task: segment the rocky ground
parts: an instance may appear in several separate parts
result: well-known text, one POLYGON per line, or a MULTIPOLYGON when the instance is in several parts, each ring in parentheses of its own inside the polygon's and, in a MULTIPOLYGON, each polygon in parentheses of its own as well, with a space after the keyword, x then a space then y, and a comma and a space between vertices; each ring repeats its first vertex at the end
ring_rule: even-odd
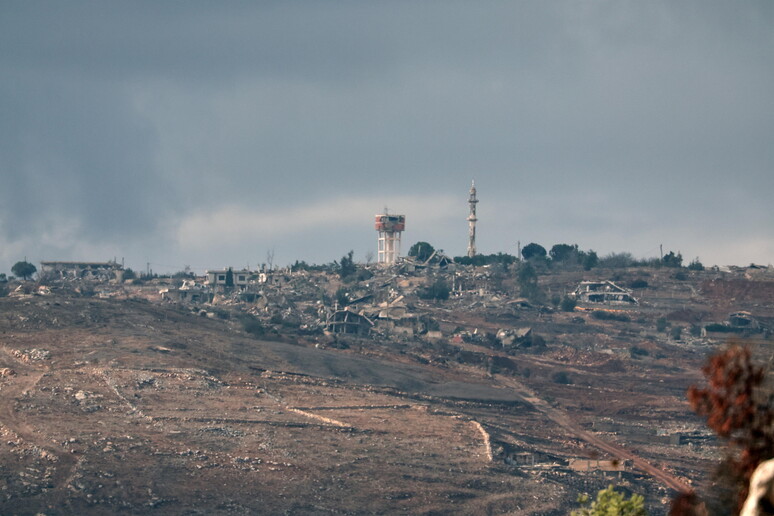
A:
MULTIPOLYGON (((649 287, 638 293, 642 305, 626 309, 627 320, 597 319, 590 311, 565 312, 532 308, 511 309, 502 296, 415 302, 414 309, 474 336, 491 335, 499 329, 528 326, 545 341, 540 346, 507 350, 489 338, 459 337, 447 330, 442 339, 349 336, 336 342, 286 331, 258 338, 245 332, 237 317, 203 317, 189 307, 143 300, 133 297, 102 299, 51 289, 48 295, 19 295, 0 299, 0 514, 392 514, 568 514, 579 492, 594 492, 611 482, 645 495, 651 514, 665 514, 669 498, 679 489, 711 490, 711 472, 722 451, 685 402, 685 388, 701 381, 700 368, 706 356, 727 337, 691 337, 689 329, 699 323, 723 319, 732 310, 750 310, 766 324, 774 315, 773 278, 703 272, 678 281, 669 270, 596 271, 624 284, 647 274, 649 287), (622 472, 578 471, 571 467, 575 458, 620 460, 622 472), (670 328, 681 325, 685 330, 677 340, 670 328), (663 317, 669 328, 656 328, 663 317)), ((542 275, 541 286, 548 292, 567 292, 584 272, 542 275)), ((752 337, 760 357, 771 356, 771 341, 758 335, 752 337)))

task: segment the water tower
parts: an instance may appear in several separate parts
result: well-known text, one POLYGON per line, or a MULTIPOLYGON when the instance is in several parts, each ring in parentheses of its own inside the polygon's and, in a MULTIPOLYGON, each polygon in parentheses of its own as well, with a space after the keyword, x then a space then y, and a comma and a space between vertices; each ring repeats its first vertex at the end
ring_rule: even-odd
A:
POLYGON ((375 217, 375 228, 378 233, 378 250, 377 263, 384 264, 390 264, 395 263, 400 255, 400 251, 401 235, 405 228, 405 215, 393 215, 387 214, 385 209, 385 214, 377 214, 375 217))

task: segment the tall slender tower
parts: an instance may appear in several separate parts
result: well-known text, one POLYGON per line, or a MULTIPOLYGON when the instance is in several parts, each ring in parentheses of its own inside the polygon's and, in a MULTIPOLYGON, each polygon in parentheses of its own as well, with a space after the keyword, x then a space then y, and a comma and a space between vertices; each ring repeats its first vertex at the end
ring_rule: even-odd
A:
POLYGON ((467 219, 469 223, 469 240, 467 252, 467 257, 473 258, 476 254, 476 246, 475 242, 476 232, 476 224, 477 220, 476 213, 476 205, 478 201, 476 197, 476 190, 474 180, 472 183, 470 190, 469 201, 470 213, 467 219))
POLYGON ((375 228, 378 232, 378 246, 377 263, 382 264, 391 264, 396 262, 400 255, 401 234, 405 227, 405 215, 393 215, 387 214, 385 208, 385 213, 375 215, 375 228))

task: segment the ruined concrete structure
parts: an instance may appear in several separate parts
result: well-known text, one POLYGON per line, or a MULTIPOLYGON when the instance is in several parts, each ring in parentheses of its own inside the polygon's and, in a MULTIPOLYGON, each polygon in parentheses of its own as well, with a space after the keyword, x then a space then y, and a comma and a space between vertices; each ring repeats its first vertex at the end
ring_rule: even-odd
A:
POLYGON ((467 256, 471 258, 476 255, 476 244, 475 244, 477 215, 476 214, 476 205, 478 202, 476 195, 476 190, 474 181, 473 180, 469 194, 469 199, 468 201, 470 209, 470 213, 467 219, 469 223, 469 240, 467 252, 467 256))
POLYGON ((184 280, 182 286, 178 287, 169 287, 158 291, 162 299, 174 302, 189 303, 198 304, 211 302, 213 298, 213 293, 207 286, 198 284, 195 280, 184 280))
POLYGON ((378 244, 377 263, 382 264, 392 264, 396 262, 400 255, 401 235, 405 228, 405 215, 390 215, 385 213, 375 215, 375 228, 378 233, 378 244))
POLYGON ((568 465, 569 469, 581 472, 600 471, 619 472, 626 471, 630 466, 630 461, 615 460, 585 459, 577 458, 575 459, 570 459, 568 465))
MULTIPOLYGON (((213 286, 225 286, 229 269, 221 269, 217 270, 206 270, 206 284, 213 286)), ((243 287, 247 286, 252 272, 248 270, 232 270, 233 282, 234 286, 239 287, 243 287)))
POLYGON ((64 261, 43 261, 41 264, 41 275, 58 279, 93 279, 100 280, 119 279, 123 270, 123 266, 115 261, 103 262, 86 262, 64 261))
POLYGON ((571 295, 579 302, 590 303, 613 304, 630 304, 637 305, 638 301, 632 296, 630 291, 613 283, 612 281, 582 281, 571 295))
POLYGON ((728 323, 731 328, 738 329, 758 330, 760 326, 759 322, 754 318, 750 312, 744 311, 740 311, 729 314, 728 323))
POLYGON ((373 329, 374 323, 368 317, 346 309, 336 310, 330 317, 326 326, 328 330, 333 333, 340 333, 360 335, 366 335, 373 329))

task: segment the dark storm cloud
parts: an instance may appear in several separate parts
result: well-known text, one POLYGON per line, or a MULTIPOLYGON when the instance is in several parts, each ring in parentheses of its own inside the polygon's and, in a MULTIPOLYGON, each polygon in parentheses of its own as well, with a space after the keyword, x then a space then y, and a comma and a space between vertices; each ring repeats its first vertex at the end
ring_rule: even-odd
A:
MULTIPOLYGON (((750 260, 768 261, 773 248, 759 237, 774 222, 768 199, 774 188, 770 136, 774 128, 773 9, 770 2, 415 2, 187 2, 19 2, 0 5, 0 157, 5 187, 0 194, 0 238, 16 253, 35 245, 33 236, 67 220, 74 241, 132 247, 136 257, 162 253, 175 264, 187 260, 180 238, 190 243, 192 224, 210 219, 246 231, 227 252, 254 256, 272 244, 294 250, 291 259, 329 260, 350 248, 371 246, 367 221, 355 244, 341 238, 357 227, 356 221, 339 220, 350 229, 322 228, 313 255, 303 255, 310 228, 277 236, 264 221, 296 218, 309 204, 328 214, 325 202, 347 205, 346 196, 359 197, 378 210, 392 199, 413 220, 430 221, 412 199, 428 197, 428 205, 446 207, 449 196, 459 196, 461 210, 434 217, 432 229, 414 226, 415 234, 434 236, 452 254, 464 251, 465 190, 474 176, 482 193, 481 250, 498 251, 519 238, 541 240, 545 246, 564 239, 610 251, 661 238, 681 241, 680 232, 703 237, 682 238, 701 255, 717 251, 705 242, 711 230, 746 226, 750 260)), ((196 253, 215 243, 202 234, 196 253)), ((227 256, 209 250, 205 260, 227 260, 227 256)), ((53 254, 61 242, 38 246, 53 254)))
POLYGON ((115 234, 130 235, 152 229, 156 215, 165 211, 161 194, 165 185, 154 176, 151 159, 153 146, 149 129, 133 116, 124 99, 109 90, 88 81, 59 81, 54 86, 47 78, 27 75, 19 80, 19 88, 2 88, 3 104, 8 105, 14 124, 3 128, 9 138, 0 141, 0 154, 10 182, 2 191, 2 215, 5 220, 20 222, 8 224, 6 230, 11 238, 43 229, 42 225, 64 218, 74 219, 82 223, 90 238, 103 239, 115 234))

